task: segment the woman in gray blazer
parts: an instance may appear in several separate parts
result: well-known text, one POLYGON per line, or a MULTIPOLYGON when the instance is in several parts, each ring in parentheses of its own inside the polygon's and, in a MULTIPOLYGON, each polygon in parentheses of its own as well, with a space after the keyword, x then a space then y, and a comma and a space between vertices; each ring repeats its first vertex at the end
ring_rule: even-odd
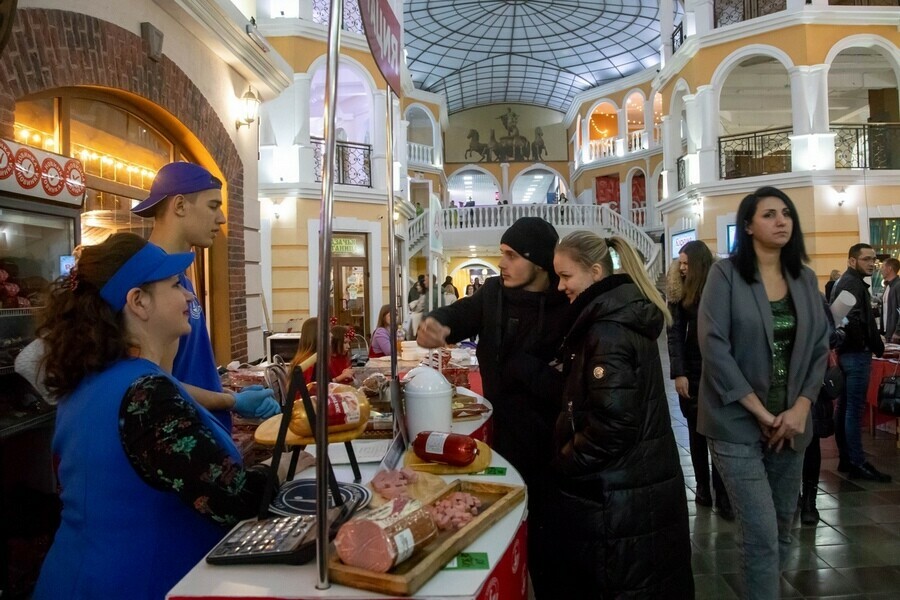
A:
POLYGON ((796 207, 785 193, 773 187, 763 187, 743 199, 737 211, 737 238, 730 259, 720 261, 711 269, 699 307, 698 328, 703 365, 699 393, 698 430, 708 438, 711 454, 728 491, 739 524, 742 573, 747 598, 778 599, 780 574, 791 540, 790 531, 800 489, 803 455, 812 433, 810 409, 821 387, 826 364, 827 327, 821 307, 815 274, 802 264, 808 261, 796 207))

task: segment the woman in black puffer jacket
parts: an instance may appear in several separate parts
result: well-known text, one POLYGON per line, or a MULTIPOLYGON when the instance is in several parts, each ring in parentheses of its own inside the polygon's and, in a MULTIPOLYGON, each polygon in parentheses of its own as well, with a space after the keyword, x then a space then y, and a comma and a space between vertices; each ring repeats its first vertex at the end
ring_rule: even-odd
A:
POLYGON ((558 488, 554 514, 557 535, 552 553, 559 598, 665 598, 670 599, 693 598, 694 592, 685 486, 670 420, 657 340, 669 315, 664 302, 650 282, 637 255, 625 239, 616 237, 606 240, 590 232, 577 232, 560 241, 553 264, 560 277, 560 287, 567 295, 577 316, 562 346, 565 377, 564 406, 557 423, 554 471, 558 488), (610 246, 617 252, 626 274, 613 274, 610 246))

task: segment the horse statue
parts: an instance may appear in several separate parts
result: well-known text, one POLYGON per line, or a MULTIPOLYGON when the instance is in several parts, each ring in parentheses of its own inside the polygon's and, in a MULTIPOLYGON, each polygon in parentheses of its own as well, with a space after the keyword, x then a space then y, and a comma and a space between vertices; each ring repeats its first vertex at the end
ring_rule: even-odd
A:
POLYGON ((531 155, 533 160, 537 161, 541 160, 543 154, 548 154, 543 137, 542 128, 538 127, 535 130, 535 136, 534 140, 531 144, 531 155))
POLYGON ((480 162, 490 159, 488 144, 480 142, 478 132, 474 129, 470 129, 466 138, 469 140, 469 145, 464 155, 464 159, 468 160, 473 152, 480 155, 479 163, 480 162))
POLYGON ((507 108, 507 113, 498 117, 507 133, 507 135, 500 138, 499 143, 506 156, 510 157, 514 160, 528 160, 530 151, 530 143, 524 136, 520 135, 518 127, 518 117, 516 113, 512 112, 510 108, 507 108))
POLYGON ((487 145, 489 150, 489 161, 494 160, 501 162, 506 161, 506 155, 505 151, 498 142, 495 135, 495 129, 490 129, 490 137, 487 145), (493 154, 493 159, 490 158, 493 154))

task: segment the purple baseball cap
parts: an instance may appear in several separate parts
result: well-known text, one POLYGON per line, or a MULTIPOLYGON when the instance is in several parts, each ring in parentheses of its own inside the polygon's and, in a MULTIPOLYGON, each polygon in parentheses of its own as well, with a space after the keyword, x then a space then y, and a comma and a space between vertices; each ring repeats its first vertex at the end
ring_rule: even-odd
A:
POLYGON ((133 214, 143 217, 150 217, 154 215, 156 205, 168 196, 198 192, 213 189, 222 189, 222 181, 215 177, 206 169, 196 164, 187 162, 174 162, 164 165, 157 173, 152 184, 149 196, 132 209, 133 214))

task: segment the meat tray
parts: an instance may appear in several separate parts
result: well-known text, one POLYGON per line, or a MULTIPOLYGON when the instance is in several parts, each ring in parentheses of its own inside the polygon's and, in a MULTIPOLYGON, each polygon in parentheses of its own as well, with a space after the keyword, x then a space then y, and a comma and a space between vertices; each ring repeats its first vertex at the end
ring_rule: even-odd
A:
POLYGON ((343 564, 334 553, 329 565, 330 579, 336 583, 386 594, 405 596, 412 595, 455 556, 479 537, 525 498, 525 486, 519 486, 464 480, 454 480, 424 504, 430 504, 453 492, 460 491, 475 495, 482 501, 481 512, 469 523, 459 530, 441 532, 433 541, 423 548, 417 549, 413 556, 386 573, 379 573, 343 564))

